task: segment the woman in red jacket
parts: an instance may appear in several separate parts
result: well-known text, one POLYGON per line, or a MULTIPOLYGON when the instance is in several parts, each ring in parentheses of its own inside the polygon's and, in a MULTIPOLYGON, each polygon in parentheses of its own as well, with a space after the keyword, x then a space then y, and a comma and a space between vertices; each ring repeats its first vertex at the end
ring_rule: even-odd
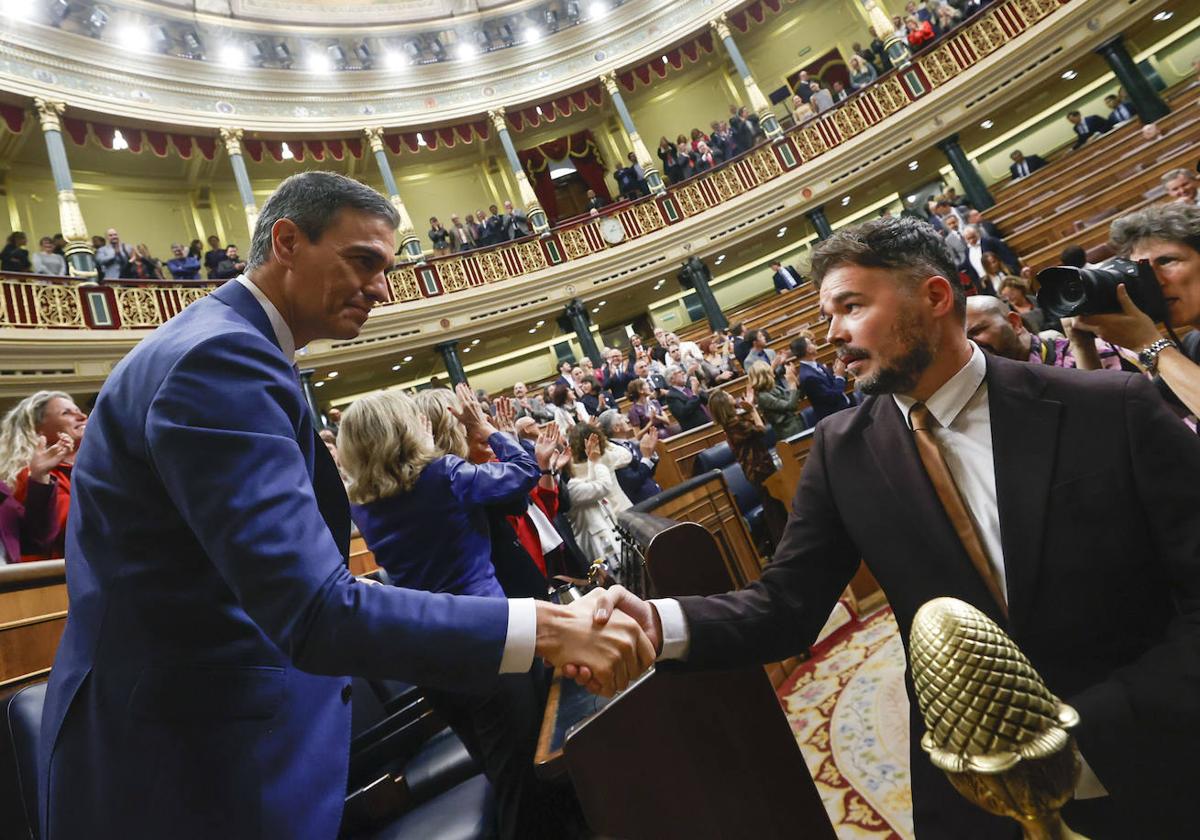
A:
POLYGON ((914 16, 909 15, 905 20, 907 31, 907 41, 915 52, 936 38, 931 24, 927 21, 920 21, 914 16))

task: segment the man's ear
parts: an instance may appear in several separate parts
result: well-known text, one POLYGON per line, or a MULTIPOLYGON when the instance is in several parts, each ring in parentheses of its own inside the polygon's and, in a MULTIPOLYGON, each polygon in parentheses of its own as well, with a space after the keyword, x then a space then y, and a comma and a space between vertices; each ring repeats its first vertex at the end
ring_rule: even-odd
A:
POLYGON ((955 305, 954 290, 951 284, 956 281, 940 275, 934 275, 925 280, 925 298, 930 306, 933 315, 940 317, 952 311, 955 305))
POLYGON ((1024 323, 1020 314, 1010 308, 1005 317, 1011 327, 1019 333, 1024 328, 1024 323))
POLYGON ((279 218, 272 227, 271 234, 272 248, 274 259, 282 265, 289 268, 293 266, 298 248, 306 239, 298 227, 290 218, 279 218))

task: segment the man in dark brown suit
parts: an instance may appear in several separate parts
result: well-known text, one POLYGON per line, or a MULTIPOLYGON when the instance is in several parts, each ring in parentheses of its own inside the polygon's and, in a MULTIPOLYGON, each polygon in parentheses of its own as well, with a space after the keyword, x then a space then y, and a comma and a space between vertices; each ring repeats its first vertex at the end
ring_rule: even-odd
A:
MULTIPOLYGON (((928 599, 949 595, 975 604, 1004 627, 1059 696, 1078 710, 1082 721, 1074 731, 1085 767, 1075 797, 1063 813, 1073 828, 1092 838, 1174 838, 1194 834, 1193 805, 1183 792, 1200 745, 1200 441, 1168 409, 1145 377, 1108 371, 1085 372, 1022 364, 981 353, 964 335, 964 299, 951 261, 934 229, 912 219, 880 219, 836 234, 816 248, 812 267, 832 340, 868 398, 858 409, 835 413, 818 426, 783 540, 761 579, 741 591, 714 597, 643 602, 619 589, 605 606, 630 612, 649 632, 663 659, 678 659, 687 668, 720 668, 783 659, 810 645, 862 558, 885 590, 906 645, 914 613, 928 599), (934 440, 970 520, 967 537, 955 530, 953 509, 928 457, 929 439, 915 440, 910 422, 934 440)), ((1016 823, 986 814, 958 795, 918 746, 924 729, 913 701, 911 739, 915 827, 920 840, 1018 838, 1016 823)))

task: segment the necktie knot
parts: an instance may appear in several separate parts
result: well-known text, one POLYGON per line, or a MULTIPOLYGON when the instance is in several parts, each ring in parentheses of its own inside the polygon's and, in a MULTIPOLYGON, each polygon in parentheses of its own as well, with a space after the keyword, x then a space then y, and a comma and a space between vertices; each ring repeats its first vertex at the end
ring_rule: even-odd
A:
POLYGON ((935 422, 926 404, 918 402, 911 407, 909 417, 913 432, 922 431, 928 431, 932 429, 935 422))

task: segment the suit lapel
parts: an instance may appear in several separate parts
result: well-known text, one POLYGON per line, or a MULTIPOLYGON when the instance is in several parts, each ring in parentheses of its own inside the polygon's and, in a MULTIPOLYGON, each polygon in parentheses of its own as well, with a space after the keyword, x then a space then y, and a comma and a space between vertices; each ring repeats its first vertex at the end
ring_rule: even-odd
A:
POLYGON ((1041 556, 1047 506, 1055 461, 1061 408, 1061 403, 1040 398, 1042 383, 1020 363, 996 359, 989 354, 987 380, 996 486, 1009 605, 1010 626, 1018 627, 1027 616, 1032 602, 1041 556))

